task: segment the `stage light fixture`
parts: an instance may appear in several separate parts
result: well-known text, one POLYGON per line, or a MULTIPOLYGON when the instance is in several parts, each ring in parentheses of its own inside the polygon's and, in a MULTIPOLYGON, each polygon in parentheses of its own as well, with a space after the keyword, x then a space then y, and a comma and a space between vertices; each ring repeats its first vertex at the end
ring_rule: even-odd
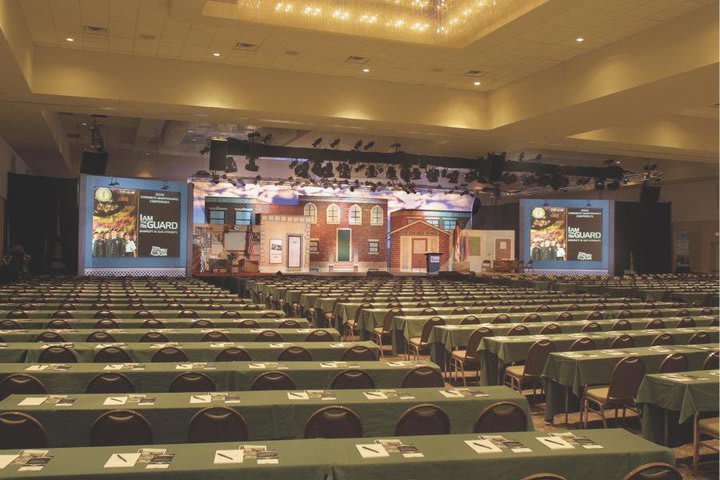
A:
POLYGON ((394 150, 395 153, 400 153, 402 148, 402 146, 401 144, 396 142, 397 143, 391 144, 389 148, 394 150))
POLYGON ((256 159, 253 157, 248 157, 248 162, 244 168, 248 171, 255 172, 259 171, 259 167, 256 163, 256 159))
POLYGON ((363 143, 362 139, 360 139, 354 144, 353 149, 353 150, 358 151, 362 147, 363 143))
POLYGON ((523 161, 525 156, 525 152, 520 152, 518 156, 517 162, 521 162, 523 161))
POLYGON ((163 180, 163 186, 160 188, 163 190, 168 190, 169 188, 169 186, 167 180, 163 180))
POLYGON ((227 173, 233 173, 237 172, 237 165, 234 158, 231 156, 227 156, 225 162, 225 167, 224 171, 227 173))
POLYGON ((318 177, 322 177, 324 171, 322 161, 314 160, 313 159, 312 164, 310 170, 312 174, 318 177))
POLYGON ((567 177, 560 175, 556 174, 551 177, 549 183, 552 189, 556 191, 566 187, 569 185, 569 181, 567 177))
POLYGON ((318 148, 322 143, 323 139, 322 137, 318 137, 312 144, 313 149, 314 148, 318 148))
POLYGON ((394 166, 391 165, 387 167, 386 173, 386 178, 390 180, 396 180, 397 178, 397 172, 394 166))
POLYGON ((260 138, 261 134, 257 131, 254 131, 247 134, 247 138, 252 142, 253 142, 259 138, 260 138))
POLYGON ((611 181, 606 183, 606 189, 609 191, 614 191, 619 189, 620 187, 620 182, 617 180, 613 180, 611 181))
POLYGON ((403 181, 408 182, 411 180, 411 170, 409 165, 402 165, 400 171, 400 177, 403 181))
POLYGON ((338 147, 341 142, 341 139, 339 138, 335 138, 330 144, 330 148, 334 149, 338 147))
POLYGON ((349 179, 351 178, 351 170, 352 170, 349 164, 345 162, 342 162, 338 164, 336 169, 340 178, 349 179))
POLYGON ((109 186, 119 186, 120 184, 117 178, 118 177, 111 177, 111 182, 110 180, 109 186))
POLYGON ((296 159, 295 159, 290 162, 289 167, 290 169, 294 169, 298 164, 300 162, 296 159))
POLYGON ((267 133, 262 139, 262 143, 264 144, 268 144, 270 143, 272 139, 272 135, 271 133, 267 133))
POLYGON ((411 173, 412 175, 411 176, 412 180, 420 180, 422 175, 422 174, 421 170, 417 167, 416 167, 412 169, 411 173))
POLYGON ((363 163, 356 165, 355 170, 354 168, 355 173, 357 173, 365 169, 365 164, 361 164, 363 163))
POLYGON ((602 191, 600 190, 605 190, 605 184, 604 180, 600 179, 596 179, 595 182, 594 186, 595 190, 602 191))
POLYGON ((334 176, 334 170, 333 163, 329 161, 328 160, 323 167, 322 174, 322 176, 326 178, 330 178, 334 176))
POLYGON ((453 170, 452 172, 448 173, 447 178, 448 182, 452 184, 457 184, 459 180, 459 171, 457 170, 453 170))
POLYGON ((310 168, 309 162, 305 161, 306 162, 301 162, 297 165, 294 168, 294 172, 297 177, 305 178, 309 178, 309 166, 310 168))
POLYGON ((539 162, 541 161, 543 156, 542 153, 538 153, 534 158, 534 161, 539 162))
POLYGON ((365 172, 365 176, 368 178, 374 178, 378 176, 377 168, 373 165, 369 165, 371 166, 368 166, 365 172))
POLYGON ((517 182, 517 175, 513 173, 508 172, 504 172, 501 177, 501 180, 505 183, 509 185, 510 185, 517 182))
POLYGON ((465 172, 463 176, 464 181, 468 183, 471 183, 477 180, 478 180, 478 176, 477 171, 473 170, 468 170, 470 171, 465 172))
POLYGON ((439 177, 440 173, 438 169, 434 167, 432 167, 426 170, 426 177, 429 182, 434 183, 438 182, 439 177))
POLYGON ((371 141, 364 145, 362 150, 367 151, 371 149, 375 146, 375 141, 371 141))

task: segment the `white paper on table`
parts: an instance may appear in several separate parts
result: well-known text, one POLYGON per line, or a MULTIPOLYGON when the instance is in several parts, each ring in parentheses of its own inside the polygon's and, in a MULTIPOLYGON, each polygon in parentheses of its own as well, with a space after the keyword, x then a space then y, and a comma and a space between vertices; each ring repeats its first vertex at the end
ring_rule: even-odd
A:
POLYGON ((140 453, 121 453, 119 454, 112 454, 105 464, 103 468, 124 468, 133 467, 136 463, 140 456, 140 453))
POLYGON ((4 468, 15 460, 18 456, 17 454, 13 455, 0 455, 0 469, 4 469, 4 468))
POLYGON ((123 364, 109 364, 104 367, 104 370, 119 370, 123 368, 123 364))
POLYGON ((387 457, 390 455, 383 446, 378 444, 357 444, 356 447, 363 458, 372 458, 387 457))
POLYGON ((103 405, 110 406, 120 405, 124 405, 127 401, 128 397, 126 396, 110 396, 112 397, 107 397, 103 403, 103 405))
POLYGON ((49 397, 45 396, 42 396, 44 397, 27 397, 18 403, 18 406, 37 406, 42 405, 44 401, 49 397))
POLYGON ((209 394, 194 394, 190 396, 190 404, 205 403, 210 403, 211 401, 211 395, 209 394))
POLYGON ((29 366, 24 370, 29 371, 40 371, 45 370, 49 366, 46 364, 42 365, 31 365, 29 366))
POLYGON ((27 466, 28 465, 21 467, 17 470, 20 471, 41 471, 44 467, 46 465, 33 465, 27 466))
POLYGON ((193 368, 193 364, 191 363, 178 363, 176 366, 176 370, 192 370, 193 368))
POLYGON ((444 397, 449 398, 462 398, 464 397, 463 393, 456 390, 439 390, 439 391, 444 397))
POLYGON ((212 463, 218 464, 222 464, 243 463, 244 457, 244 450, 240 449, 235 449, 233 450, 217 450, 215 453, 214 462, 212 463))
POLYGON ((479 440, 466 440, 465 443, 477 453, 501 453, 502 449, 489 440, 477 439, 479 440))
POLYGON ((372 400, 376 400, 387 399, 387 395, 383 392, 363 392, 363 393, 367 399, 372 400))
POLYGON ((575 447, 571 444, 565 440, 556 436, 551 437, 537 437, 538 442, 539 441, 552 450, 574 449, 575 447))
POLYGON ((303 391, 288 391, 287 393, 288 399, 293 400, 305 400, 309 399, 309 396, 307 392, 303 391))
POLYGON ((146 467, 146 469, 165 469, 169 468, 170 464, 147 464, 146 467))
POLYGON ((262 369, 266 368, 264 363, 250 363, 249 366, 249 368, 254 369, 262 369))

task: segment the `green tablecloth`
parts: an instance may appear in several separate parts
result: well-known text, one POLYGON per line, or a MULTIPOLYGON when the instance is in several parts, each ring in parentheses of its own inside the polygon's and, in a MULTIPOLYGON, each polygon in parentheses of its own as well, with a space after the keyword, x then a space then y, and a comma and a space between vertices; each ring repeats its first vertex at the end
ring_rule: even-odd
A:
MULTIPOLYGON (((263 309, 264 307, 259 304, 235 303, 230 303, 227 298, 213 298, 212 303, 223 305, 225 310, 246 310, 250 305, 253 308, 263 309)), ((175 302, 178 300, 165 300, 163 301, 143 299, 138 303, 143 304, 145 309, 160 310, 165 310, 168 303, 175 302)), ((44 303, 32 302, 37 310, 53 312, 59 310, 64 310, 61 306, 64 301, 57 302, 56 301, 44 303)), ((77 312, 89 311, 94 314, 98 309, 91 307, 97 301, 86 301, 82 302, 70 301, 66 303, 72 303, 75 309, 70 311, 77 312)), ((120 310, 127 310, 136 311, 142 309, 135 306, 130 306, 129 301, 118 301, 116 302, 107 302, 108 308, 113 311, 120 310)), ((208 302, 199 303, 195 302, 179 301, 184 308, 190 310, 202 310, 207 308, 208 302)), ((0 303, 0 311, 6 312, 16 309, 22 309, 19 303, 0 303)), ((178 308, 172 308, 171 311, 177 312, 178 308)))
MULTIPOLYGON (((223 332, 231 341, 252 342, 261 332, 270 330, 279 334, 284 341, 304 341, 311 332, 322 331, 329 333, 334 341, 339 340, 339 332, 334 329, 325 329, 303 328, 298 329, 258 328, 215 328, 211 329, 201 328, 186 328, 182 329, 152 329, 153 332, 162 333, 169 341, 186 342, 199 342, 208 332, 223 332)), ((69 342, 84 342, 90 334, 100 331, 108 332, 117 342, 137 342, 151 330, 144 328, 139 329, 113 329, 109 330, 87 329, 51 330, 69 342)), ((12 330, 0 331, 0 342, 34 342, 38 335, 48 330, 36 329, 38 330, 12 330)))
MULTIPOLYGON (((286 348, 292 346, 302 347, 311 353, 313 360, 324 361, 340 360, 343 354, 350 348, 357 346, 363 346, 374 351, 379 357, 379 347, 371 341, 365 342, 286 342, 276 343, 254 342, 221 342, 217 343, 205 342, 159 343, 110 343, 102 344, 78 342, 68 345, 74 352, 80 363, 92 362, 94 357, 100 349, 110 345, 119 347, 126 351, 133 362, 150 362, 154 354, 164 347, 171 346, 182 350, 187 356, 189 361, 200 362, 212 362, 222 350, 232 347, 241 348, 247 352, 252 360, 261 361, 275 361, 280 353, 286 348)), ((41 354, 47 347, 60 344, 45 344, 34 342, 14 342, 0 346, 0 362, 11 363, 23 362, 28 363, 38 362, 41 354)))
POLYGON ((720 372, 712 370, 687 371, 681 374, 653 374, 645 376, 639 390, 637 400, 642 408, 642 423, 643 437, 656 443, 674 446, 692 442, 693 416, 698 413, 711 413, 714 417, 720 408, 719 389, 720 372), (666 428, 668 437, 666 443, 666 428))
POLYGON ((567 387, 576 398, 580 396, 584 387, 588 385, 607 385, 610 380, 614 366, 623 357, 633 355, 640 357, 645 365, 646 374, 656 373, 660 364, 665 357, 672 353, 683 353, 687 356, 690 370, 699 370, 710 352, 718 349, 718 344, 708 344, 704 345, 693 345, 657 347, 644 347, 628 348, 617 350, 595 350, 591 351, 554 353, 550 354, 543 373, 546 383, 546 405, 545 420, 551 422, 556 414, 564 412, 564 394, 567 387))
MULTIPOLYGON (((285 316, 283 310, 246 310, 238 309, 242 318, 260 318, 267 313, 273 313, 281 316, 285 316)), ((148 310, 156 319, 169 319, 178 318, 179 310, 148 310)), ((212 319, 217 318, 221 318, 225 312, 224 310, 206 310, 188 309, 196 312, 199 318, 207 318, 212 319)), ((84 319, 93 319, 98 310, 83 310, 81 311, 71 311, 72 317, 77 320, 84 319)), ((37 311, 25 311, 30 319, 35 319, 50 320, 53 312, 36 310, 37 311)), ((113 311, 114 315, 119 318, 133 318, 133 313, 127 310, 113 311)), ((0 311, 0 319, 5 318, 9 312, 9 310, 0 311)), ((231 307, 227 310, 233 310, 231 307)))
POLYGON ((380 362, 376 361, 354 362, 284 362, 280 364, 273 362, 223 362, 200 364, 184 364, 193 366, 190 370, 176 364, 166 363, 148 363, 138 366, 130 364, 109 366, 105 364, 84 363, 60 365, 22 364, 0 363, 0 380, 13 373, 29 374, 39 379, 49 393, 85 393, 88 384, 97 375, 110 372, 121 373, 130 379, 139 393, 154 392, 168 392, 171 381, 179 374, 190 371, 204 373, 212 379, 218 390, 228 391, 249 390, 252 382, 256 376, 266 371, 279 370, 291 377, 299 389, 316 389, 329 388, 333 379, 340 371, 350 368, 360 369, 368 373, 373 379, 377 388, 396 388, 400 386, 406 374, 411 370, 419 366, 438 367, 429 362, 380 362))
MULTIPOLYGON (((258 323, 262 328, 274 328, 289 318, 254 318, 246 317, 237 319, 225 318, 204 318, 212 323, 213 328, 236 328, 242 320, 251 319, 258 323)), ((192 324, 201 319, 159 318, 164 328, 175 328, 180 329, 195 328, 192 324)), ((21 325, 23 329, 44 329, 51 319, 33 319, 29 320, 18 319, 14 320, 21 325)), ((70 319, 68 321, 73 329, 93 329, 99 320, 97 319, 70 319)), ((120 328, 142 328, 145 319, 123 318, 114 319, 120 328)), ((291 318, 295 321, 302 327, 308 327, 309 323, 307 319, 303 318, 291 318)))
POLYGON ((187 441, 187 425, 195 413, 202 408, 217 406, 229 407, 239 412, 248 423, 250 440, 260 440, 302 438, 306 422, 315 411, 329 405, 341 405, 351 409, 361 418, 364 437, 393 436, 396 422, 405 411, 418 404, 431 403, 443 409, 449 416, 452 433, 471 433, 478 416, 487 407, 496 402, 507 401, 515 403, 525 410, 529 429, 533 429, 528 403, 524 396, 506 387, 483 387, 466 390, 460 398, 446 398, 445 390, 435 388, 399 389, 389 393, 397 398, 370 400, 366 394, 385 394, 380 390, 331 390, 317 391, 321 398, 307 398, 306 391, 254 391, 240 392, 228 403, 217 394, 214 402, 210 394, 164 393, 151 395, 155 400, 155 405, 140 405, 136 402, 127 404, 127 395, 71 395, 76 400, 69 406, 44 405, 24 406, 20 403, 26 399, 27 395, 14 395, 0 402, 0 411, 19 411, 31 415, 41 423, 48 434, 48 444, 52 447, 87 446, 90 438, 89 432, 94 420, 104 412, 119 408, 129 408, 142 414, 152 426, 154 443, 181 443, 187 441))
MULTIPOLYGON (((145 463, 126 468, 103 468, 112 455, 138 452, 138 447, 101 447, 51 448, 47 454, 53 458, 40 472, 18 472, 18 465, 11 465, 0 471, 0 479, 26 478, 31 475, 35 478, 71 479, 86 478, 114 479, 125 478, 168 478, 182 480, 242 478, 248 480, 288 479, 299 480, 363 480, 385 478, 411 478, 417 480, 436 480, 440 478, 491 478, 495 480, 516 480, 536 472, 552 472, 570 479, 599 480, 620 479, 638 465, 654 462, 674 464, 673 452, 620 429, 573 431, 575 435, 589 438, 604 448, 597 449, 571 448, 553 451, 538 440, 546 432, 516 432, 501 434, 508 439, 520 442, 532 451, 525 453, 512 453, 506 449, 499 453, 476 453, 465 441, 477 440, 477 435, 465 434, 398 438, 406 445, 414 445, 423 457, 406 458, 398 452, 382 458, 362 458, 356 445, 373 443, 373 439, 321 439, 199 444, 172 444, 153 446, 174 455, 169 467, 163 470, 147 469, 145 463), (258 445, 277 453, 277 464, 260 464, 248 455, 241 463, 214 464, 217 450, 236 450, 242 445, 258 445)), ((1 454, 14 454, 18 452, 5 450, 1 454)))

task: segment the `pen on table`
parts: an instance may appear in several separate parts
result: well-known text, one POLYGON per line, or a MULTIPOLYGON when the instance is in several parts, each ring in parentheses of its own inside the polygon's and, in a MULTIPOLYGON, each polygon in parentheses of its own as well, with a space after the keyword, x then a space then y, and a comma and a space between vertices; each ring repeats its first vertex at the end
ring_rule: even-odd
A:
POLYGON ((194 395, 193 396, 192 394, 191 399, 200 400, 200 401, 204 400, 204 398, 194 395))
POLYGON ((122 460, 123 462, 127 463, 127 461, 122 455, 118 454, 116 454, 118 458, 122 460))
POLYGON ((224 458, 232 460, 233 458, 231 457, 218 452, 217 455, 224 458))
POLYGON ((558 445, 563 446, 563 444, 559 442, 554 441, 550 439, 545 439, 546 442, 558 445))
POLYGON ((362 447, 362 448, 373 453, 379 453, 379 452, 375 450, 365 446, 362 447))
POLYGON ((478 442, 472 442, 473 445, 478 446, 482 448, 491 449, 491 448, 482 444, 478 442))

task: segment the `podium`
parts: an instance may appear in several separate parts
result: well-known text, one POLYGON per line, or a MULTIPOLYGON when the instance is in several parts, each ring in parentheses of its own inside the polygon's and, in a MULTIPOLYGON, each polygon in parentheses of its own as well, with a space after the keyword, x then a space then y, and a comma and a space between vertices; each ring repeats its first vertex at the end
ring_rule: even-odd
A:
POLYGON ((442 253, 433 252, 425 253, 426 257, 426 268, 427 274, 432 275, 436 275, 440 272, 440 267, 441 257, 442 253))

